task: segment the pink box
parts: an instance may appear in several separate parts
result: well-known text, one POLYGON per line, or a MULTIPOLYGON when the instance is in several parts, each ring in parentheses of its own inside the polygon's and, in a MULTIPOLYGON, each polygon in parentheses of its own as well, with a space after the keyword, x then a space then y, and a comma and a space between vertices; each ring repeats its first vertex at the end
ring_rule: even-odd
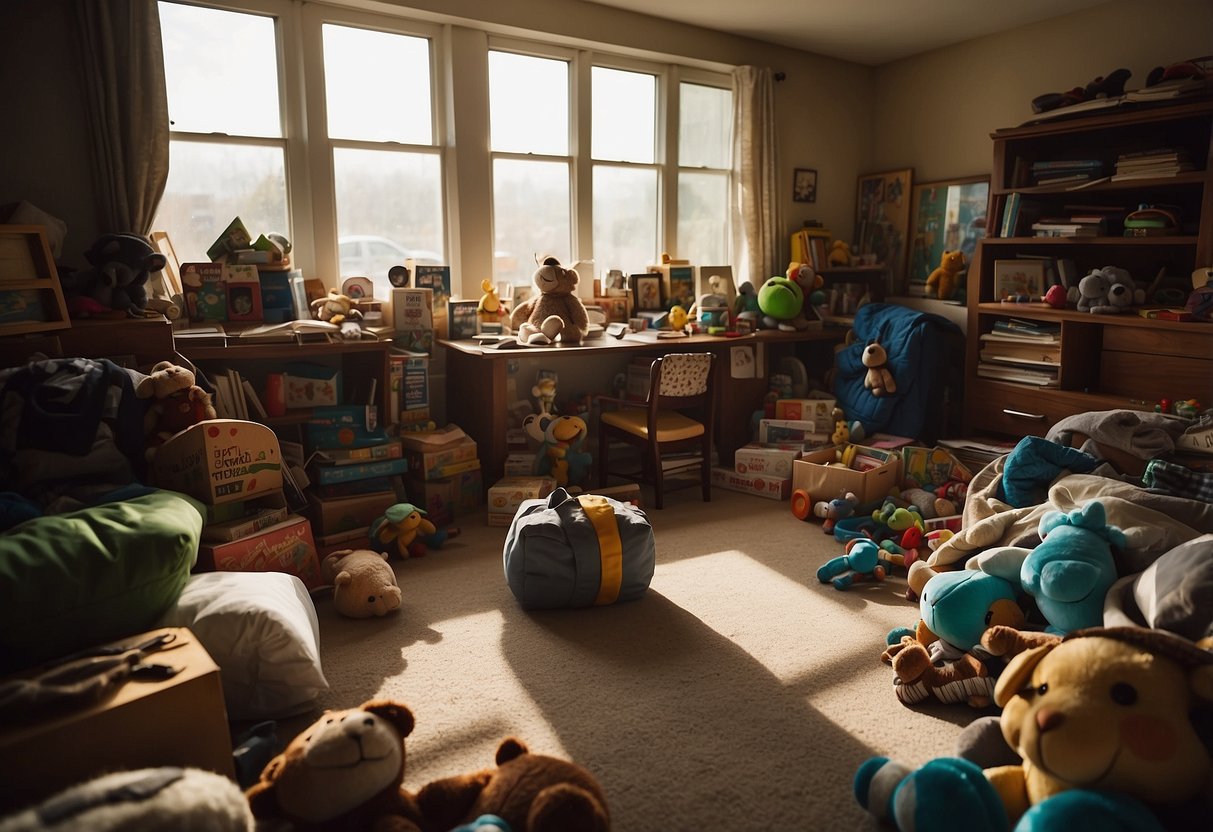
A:
POLYGON ((759 475, 777 478, 790 478, 792 474, 792 462, 799 457, 802 450, 800 446, 768 447, 751 444, 737 449, 734 456, 734 469, 738 475, 759 475))

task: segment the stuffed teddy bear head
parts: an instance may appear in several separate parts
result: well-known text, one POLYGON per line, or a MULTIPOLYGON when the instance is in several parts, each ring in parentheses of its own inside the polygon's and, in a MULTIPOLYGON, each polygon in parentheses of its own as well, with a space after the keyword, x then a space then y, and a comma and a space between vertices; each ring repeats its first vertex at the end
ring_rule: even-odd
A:
POLYGON ((952 299, 958 287, 958 277, 965 267, 965 258, 963 252, 959 250, 946 250, 942 253, 939 267, 932 271, 927 280, 927 286, 934 289, 937 297, 943 300, 952 299))
POLYGON ((149 242, 140 235, 126 233, 102 234, 83 255, 93 268, 73 278, 72 290, 89 298, 97 304, 116 311, 123 311, 133 317, 140 316, 148 301, 147 285, 151 272, 162 270, 167 262, 166 257, 153 249, 149 242))
POLYGON ((360 311, 356 308, 352 299, 335 288, 331 288, 326 297, 312 301, 311 306, 314 316, 317 320, 326 321, 338 325, 347 320, 359 320, 362 316, 360 311))
POLYGON ((257 820, 284 820, 311 828, 370 829, 373 824, 396 820, 399 824, 390 828, 421 829, 420 818, 414 801, 402 788, 405 765, 404 739, 414 730, 414 716, 406 705, 388 700, 373 700, 348 710, 328 711, 291 741, 284 750, 266 765, 257 782, 244 793, 257 820))
POLYGON ((510 317, 510 326, 517 331, 521 342, 529 344, 550 344, 557 340, 570 344, 578 344, 588 331, 588 314, 576 291, 580 276, 575 270, 562 267, 557 258, 549 256, 544 258, 531 279, 538 295, 516 306, 510 317))
POLYGON ((502 741, 496 753, 497 768, 443 779, 426 784, 415 796, 427 828, 448 830, 486 815, 494 815, 502 819, 516 832, 608 832, 610 821, 605 795, 596 779, 588 770, 574 762, 530 752, 523 742, 511 737, 502 741))
POLYGON ((323 579, 334 586, 333 595, 334 608, 341 614, 353 618, 367 618, 385 615, 401 607, 402 595, 394 571, 387 562, 387 554, 364 550, 339 550, 328 555, 321 564, 323 579))
POLYGON ((157 446, 173 435, 199 422, 217 418, 211 395, 195 383, 195 374, 189 369, 169 361, 161 361, 153 366, 151 372, 136 384, 135 393, 138 398, 151 399, 145 418, 144 428, 151 446, 157 446))
POLYGON ((1033 805, 1058 792, 1078 788, 1126 794, 1153 803, 1176 803, 1207 791, 1213 771, 1213 761, 1189 718, 1198 705, 1207 709, 1213 702, 1213 654, 1165 631, 1131 627, 1080 630, 1057 642, 1032 648, 1016 655, 1000 675, 995 690, 995 702, 1002 708, 1001 727, 1005 739, 1021 756, 1028 797, 1033 805))

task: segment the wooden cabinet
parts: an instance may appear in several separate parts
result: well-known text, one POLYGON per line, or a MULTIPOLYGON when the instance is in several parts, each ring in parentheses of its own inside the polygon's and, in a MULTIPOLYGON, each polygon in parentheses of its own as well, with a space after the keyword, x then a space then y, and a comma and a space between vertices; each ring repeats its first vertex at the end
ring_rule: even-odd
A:
POLYGON ((1109 114, 1056 120, 993 132, 994 160, 990 202, 991 234, 1001 233, 1008 202, 1020 201, 1019 216, 1002 235, 980 240, 968 276, 968 335, 966 361, 966 430, 1014 435, 1043 434, 1058 420, 1083 411, 1123 408, 1153 410, 1157 401, 1196 399, 1206 406, 1213 402, 1213 323, 1142 318, 1137 307, 1120 314, 1094 314, 1033 303, 1001 302, 994 277, 996 261, 1031 258, 1070 262, 1075 279, 1108 265, 1127 269, 1140 289, 1173 286, 1179 303, 1146 299, 1146 306, 1182 306, 1195 267, 1213 265, 1213 153, 1209 144, 1213 125, 1213 100, 1201 99, 1167 106, 1122 107, 1109 114), (978 376, 984 334, 992 332, 997 321, 1012 318, 1053 324, 1060 328, 1060 359, 1055 387, 1036 386, 978 376), (1192 160, 1196 169, 1165 177, 1106 180, 1075 189, 1075 182, 1031 185, 1027 173, 1037 162, 1094 159, 1103 162, 1102 176, 1111 176, 1120 155, 1154 150, 1173 147, 1192 160), (1033 235, 1032 220, 1119 209, 1123 214, 1143 204, 1172 206, 1182 218, 1178 229, 1158 236, 1124 236, 1115 214, 1099 236, 1038 237, 1033 235))

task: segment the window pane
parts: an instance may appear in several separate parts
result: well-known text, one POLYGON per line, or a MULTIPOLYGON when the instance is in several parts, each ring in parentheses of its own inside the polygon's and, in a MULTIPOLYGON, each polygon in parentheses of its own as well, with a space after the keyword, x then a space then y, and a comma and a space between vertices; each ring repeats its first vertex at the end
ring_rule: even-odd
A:
POLYGON ((287 215, 284 154, 282 149, 222 144, 171 141, 170 146, 170 174, 153 226, 169 232, 177 255, 183 261, 209 260, 205 252, 233 218, 239 216, 254 238, 261 233, 280 232, 290 237, 287 215))
POLYGON ((592 71, 592 155, 594 159, 652 164, 655 160, 656 76, 593 66, 592 71))
POLYGON ((679 177, 679 211, 678 224, 679 256, 700 265, 719 265, 729 263, 728 254, 728 175, 724 173, 690 172, 682 171, 679 177))
POLYGON ((658 248, 657 171, 650 168, 595 166, 593 172, 593 238, 595 269, 600 274, 611 269, 622 269, 625 273, 641 272, 656 261, 658 248))
POLYGON ((433 144, 429 40, 422 38, 327 24, 323 28, 324 60, 329 138, 371 141, 394 141, 410 144, 433 144))
POLYGON ((570 173, 568 163, 561 162, 496 159, 493 166, 495 279, 520 283, 528 283, 535 269, 535 255, 551 254, 567 265, 571 262, 570 173))
POLYGON ((377 297, 390 298, 390 284, 387 279, 387 270, 411 257, 418 262, 444 262, 445 236, 442 207, 441 167, 438 154, 337 148, 334 152, 334 168, 341 276, 362 275, 372 279, 377 297))
POLYGON ((565 61, 489 51, 490 120, 491 150, 499 152, 508 152, 567 155, 569 144, 569 65, 565 61))
POLYGON ((730 90, 683 82, 680 86, 680 118, 679 165, 686 167, 705 167, 723 169, 730 167, 731 151, 732 95, 730 90))
POLYGON ((159 4, 170 120, 173 130, 264 137, 282 136, 277 68, 277 53, 274 20, 268 17, 163 2, 159 4))

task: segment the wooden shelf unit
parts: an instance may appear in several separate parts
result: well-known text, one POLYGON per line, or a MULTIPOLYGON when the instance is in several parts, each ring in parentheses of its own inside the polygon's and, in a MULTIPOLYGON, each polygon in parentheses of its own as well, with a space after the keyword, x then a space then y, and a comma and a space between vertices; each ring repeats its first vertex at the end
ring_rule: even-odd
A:
POLYGON ((1043 434, 1063 418, 1080 412, 1124 408, 1152 411, 1159 400, 1197 399, 1206 406, 1213 401, 1213 323, 1144 319, 1134 309, 1122 314, 1106 315, 1055 309, 1042 304, 1000 303, 995 295, 994 261, 1029 256, 1073 259, 1079 277, 1105 265, 1127 268, 1141 289, 1149 286, 1161 270, 1190 288, 1189 276, 1196 267, 1213 264, 1213 100, 1202 99, 1163 106, 1120 108, 1116 113, 1052 121, 995 131, 990 213, 992 233, 998 232, 1008 196, 1017 192, 1028 214, 1062 213, 1065 206, 1083 205, 1134 208, 1140 203, 1178 206, 1183 224, 1174 236, 1030 237, 1030 221, 1021 218, 1016 236, 980 239, 968 275, 968 338, 966 352, 966 431, 1012 435, 1043 434), (982 334, 990 332, 999 318, 1015 318, 1060 324, 1061 359, 1057 389, 978 377, 982 334), (1070 191, 1064 186, 1030 186, 1013 178, 1037 161, 1094 158, 1104 161, 1104 175, 1112 174, 1119 154, 1163 147, 1183 148, 1200 169, 1171 177, 1104 182, 1070 191))

